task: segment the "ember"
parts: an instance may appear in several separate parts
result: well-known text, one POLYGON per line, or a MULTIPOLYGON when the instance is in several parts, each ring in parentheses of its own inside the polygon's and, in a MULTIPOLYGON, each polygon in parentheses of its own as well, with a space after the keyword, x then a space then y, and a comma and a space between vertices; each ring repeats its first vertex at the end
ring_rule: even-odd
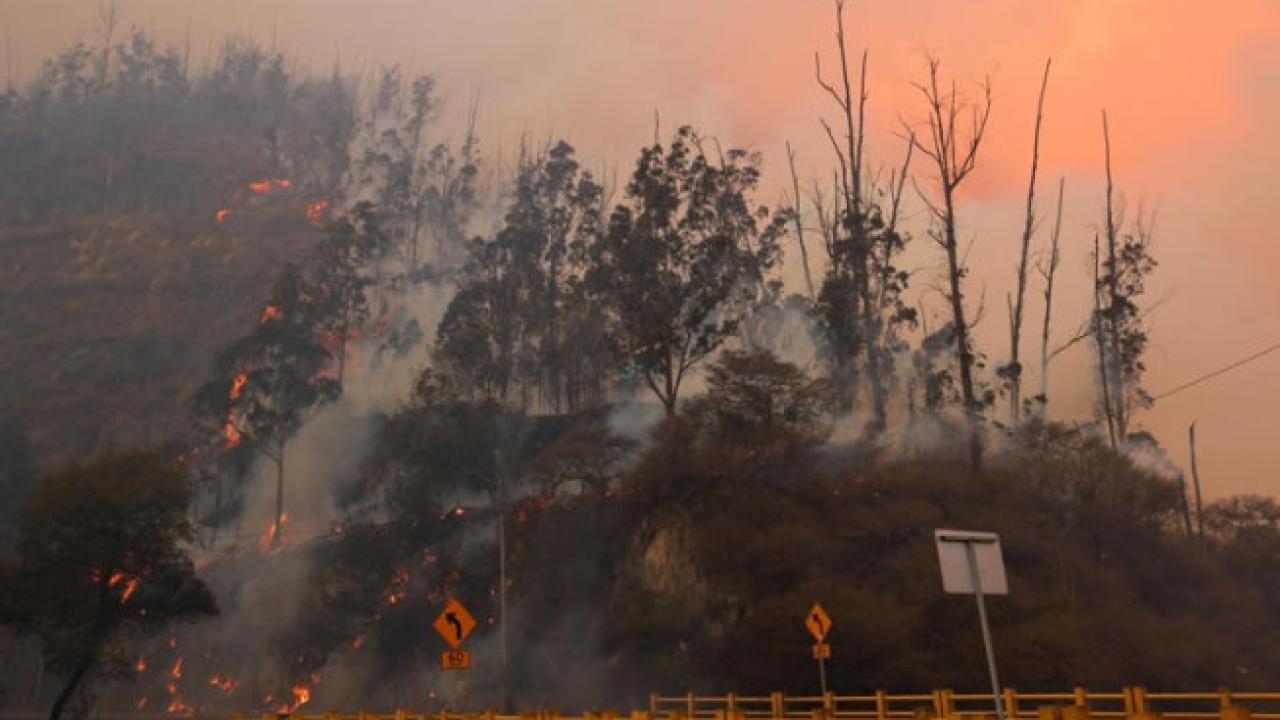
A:
POLYGON ((126 603, 138 587, 138 579, 123 572, 117 572, 112 574, 107 583, 108 587, 113 587, 123 584, 123 588, 119 602, 122 604, 126 603))
POLYGON ((229 420, 224 429, 223 433, 226 441, 224 449, 229 450, 238 446, 241 441, 241 436, 239 432, 229 420))
POLYGON ((309 204, 306 211, 306 216, 309 222, 314 226, 321 229, 325 228, 325 217, 330 205, 328 201, 318 201, 309 204))
POLYGON ((247 381, 247 373, 239 373, 233 380, 229 395, 231 400, 235 400, 239 398, 247 381))
POLYGON ((403 601, 407 595, 407 589, 411 578, 407 570, 402 569, 397 571, 395 578, 392 581, 392 587, 388 594, 387 605, 396 605, 403 601))
POLYGON ((287 189, 293 187, 290 179, 266 179, 250 183, 247 187, 253 192, 259 194, 267 193, 277 189, 287 189))
POLYGON ((260 318, 260 324, 265 324, 271 321, 282 317, 282 311, 277 307, 273 305, 267 305, 262 311, 260 318))
POLYGON ((230 693, 235 690, 236 685, 235 681, 230 675, 224 676, 216 674, 210 678, 208 685, 216 688, 225 693, 230 693))

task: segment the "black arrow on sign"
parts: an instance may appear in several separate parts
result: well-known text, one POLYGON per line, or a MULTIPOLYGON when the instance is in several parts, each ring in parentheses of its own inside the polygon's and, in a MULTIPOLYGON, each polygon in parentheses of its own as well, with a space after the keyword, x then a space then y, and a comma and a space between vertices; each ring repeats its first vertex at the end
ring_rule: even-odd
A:
POLYGON ((453 611, 448 611, 445 615, 446 621, 454 627, 457 640, 461 643, 463 632, 463 628, 461 622, 453 611))
POLYGON ((819 630, 819 635, 825 637, 827 631, 825 626, 822 620, 820 615, 816 612, 811 614, 811 618, 817 626, 819 630))

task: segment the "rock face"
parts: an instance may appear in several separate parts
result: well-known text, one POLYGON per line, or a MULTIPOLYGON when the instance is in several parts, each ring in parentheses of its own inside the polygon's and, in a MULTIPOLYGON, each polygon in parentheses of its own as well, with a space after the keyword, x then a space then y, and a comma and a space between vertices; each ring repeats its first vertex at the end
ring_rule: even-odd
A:
POLYGON ((274 274, 284 262, 300 260, 318 236, 296 198, 281 195, 247 209, 232 222, 217 223, 212 216, 181 224, 157 214, 104 217, 70 217, 35 225, 0 225, 0 391, 5 415, 16 415, 46 460, 89 453, 107 444, 158 443, 173 439, 188 424, 188 396, 203 379, 215 350, 251 325, 274 274))

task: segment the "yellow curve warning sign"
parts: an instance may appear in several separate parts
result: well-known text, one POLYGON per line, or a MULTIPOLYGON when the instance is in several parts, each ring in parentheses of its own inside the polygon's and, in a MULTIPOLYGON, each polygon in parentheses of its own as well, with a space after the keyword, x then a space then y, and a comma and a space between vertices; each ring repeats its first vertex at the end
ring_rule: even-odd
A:
POLYGON ((476 621, 463 605, 454 598, 449 598, 444 608, 432 623, 434 629, 451 648, 458 650, 476 627, 476 621))
POLYGON ((813 637, 818 643, 822 643, 829 633, 833 625, 833 621, 820 604, 815 603, 805 620, 805 626, 813 637))

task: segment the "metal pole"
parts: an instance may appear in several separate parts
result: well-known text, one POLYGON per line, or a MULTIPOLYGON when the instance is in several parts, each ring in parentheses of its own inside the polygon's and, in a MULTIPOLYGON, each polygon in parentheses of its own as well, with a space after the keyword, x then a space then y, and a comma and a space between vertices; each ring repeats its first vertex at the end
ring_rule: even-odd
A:
POLYGON ((977 602, 987 662, 992 688, 997 720, 1005 720, 1004 710, 993 646, 986 611, 983 591, 975 552, 972 541, 964 541, 970 573, 971 580, 977 602))
POLYGON ((825 660, 820 654, 817 659, 819 672, 821 694, 823 695, 825 703, 825 697, 827 693, 827 685, 825 671, 825 660))

